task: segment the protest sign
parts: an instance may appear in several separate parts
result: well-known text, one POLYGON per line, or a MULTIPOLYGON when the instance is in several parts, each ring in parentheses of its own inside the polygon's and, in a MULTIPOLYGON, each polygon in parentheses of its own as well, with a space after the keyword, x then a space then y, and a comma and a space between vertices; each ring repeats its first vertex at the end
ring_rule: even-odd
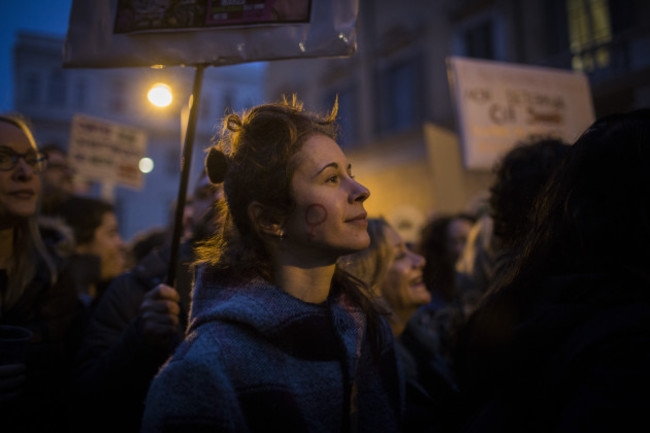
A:
POLYGON ((457 57, 449 57, 448 62, 449 81, 453 99, 456 105, 458 125, 465 169, 490 170, 500 157, 519 142, 532 135, 559 138, 571 144, 593 122, 595 117, 588 79, 584 74, 563 70, 457 57))
POLYGON ((116 0, 73 0, 63 59, 64 67, 111 67, 196 65, 202 64, 215 66, 278 59, 353 55, 356 50, 356 31, 358 11, 358 0, 187 0, 180 2, 169 0, 146 0, 138 1, 116 0))
POLYGON ((143 175, 139 168, 139 162, 146 154, 146 135, 142 130, 97 118, 85 115, 78 114, 73 117, 71 129, 69 151, 69 158, 80 176, 89 180, 95 180, 112 185, 119 185, 139 189, 143 187, 143 175))
POLYGON ((196 70, 185 136, 179 190, 175 215, 167 283, 172 286, 175 276, 182 222, 203 73, 206 67, 261 61, 317 57, 350 56, 356 52, 356 34, 359 0, 92 0, 73 0, 67 35, 63 52, 63 66, 87 68, 194 66, 196 70))

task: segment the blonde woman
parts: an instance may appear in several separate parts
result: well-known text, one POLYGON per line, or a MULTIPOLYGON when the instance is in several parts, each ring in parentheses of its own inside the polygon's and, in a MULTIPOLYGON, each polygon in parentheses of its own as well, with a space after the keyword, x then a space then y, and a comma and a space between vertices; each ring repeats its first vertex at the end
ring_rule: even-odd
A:
POLYGON ((47 160, 38 150, 31 132, 25 122, 18 117, 2 115, 0 119, 0 325, 13 325, 29 329, 33 335, 28 355, 25 362, 0 365, 0 425, 2 431, 13 431, 16 422, 20 424, 21 431, 39 430, 37 424, 47 419, 49 429, 56 423, 56 402, 55 393, 62 388, 58 381, 64 376, 64 349, 68 328, 78 311, 78 305, 74 291, 66 285, 56 284, 58 273, 55 259, 46 249, 40 236, 36 219, 41 187, 39 174, 47 160), (50 414, 52 419, 40 415, 50 414))
POLYGON ((457 393, 454 378, 440 355, 437 336, 427 328, 419 326, 409 320, 420 306, 427 304, 432 300, 423 280, 424 257, 410 250, 398 232, 382 218, 370 218, 368 222, 368 233, 370 237, 370 245, 367 249, 341 258, 338 263, 344 270, 363 281, 370 290, 370 296, 387 310, 389 323, 395 338, 397 353, 403 369, 406 382, 406 410, 404 418, 404 431, 451 431, 455 423, 457 393))

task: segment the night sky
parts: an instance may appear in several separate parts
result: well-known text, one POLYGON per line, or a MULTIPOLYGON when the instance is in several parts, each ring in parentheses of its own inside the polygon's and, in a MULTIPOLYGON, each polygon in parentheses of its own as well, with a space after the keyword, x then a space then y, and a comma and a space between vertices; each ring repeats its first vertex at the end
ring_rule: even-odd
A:
POLYGON ((0 93, 0 112, 13 110, 13 71, 12 48, 18 31, 24 30, 59 36, 65 36, 67 31, 69 16, 72 0, 0 0, 0 83, 2 83, 2 89, 0 93))

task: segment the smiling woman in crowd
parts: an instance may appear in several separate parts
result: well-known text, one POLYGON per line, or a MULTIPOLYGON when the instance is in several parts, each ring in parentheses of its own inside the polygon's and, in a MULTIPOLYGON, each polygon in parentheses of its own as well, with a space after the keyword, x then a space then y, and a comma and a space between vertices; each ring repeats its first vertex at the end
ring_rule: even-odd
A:
POLYGON ((431 333, 429 329, 409 320, 419 307, 431 302, 431 294, 427 289, 423 279, 424 258, 410 249, 396 230, 382 218, 371 218, 368 224, 368 232, 371 240, 369 248, 341 258, 339 262, 341 267, 364 282, 369 289, 372 297, 387 310, 389 323, 396 340, 396 349, 404 372, 406 387, 406 409, 404 417, 404 432, 429 431, 443 432, 450 431, 453 425, 457 396, 455 383, 452 375, 439 353, 437 336, 431 333))

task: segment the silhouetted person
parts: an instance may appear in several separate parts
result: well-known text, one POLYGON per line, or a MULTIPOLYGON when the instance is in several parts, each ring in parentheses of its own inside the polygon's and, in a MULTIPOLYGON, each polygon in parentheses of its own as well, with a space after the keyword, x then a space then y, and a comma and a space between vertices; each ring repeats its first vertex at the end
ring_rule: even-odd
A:
POLYGON ((503 157, 495 167, 495 181, 491 186, 486 214, 481 216, 470 234, 468 243, 457 266, 457 283, 462 293, 464 307, 467 312, 472 310, 486 291, 496 275, 513 257, 513 249, 517 241, 528 233, 535 217, 533 205, 537 196, 569 152, 569 145, 561 140, 548 137, 531 137, 527 140, 519 143, 503 157))
POLYGON ((126 260, 123 241, 119 233, 119 229, 114 206, 103 200, 88 197, 72 196, 59 206, 58 213, 62 220, 72 230, 74 237, 74 253, 68 259, 67 268, 81 300, 90 308, 101 297, 113 278, 125 271, 126 260))
POLYGON ((388 312, 388 320, 395 338, 397 353, 401 363, 406 382, 405 395, 406 401, 403 428, 404 432, 448 432, 455 424, 457 391, 454 378, 441 356, 437 336, 425 328, 416 325, 409 320, 418 307, 427 304, 431 299, 431 294, 427 289, 422 276, 425 263, 424 257, 410 250, 397 231, 382 218, 370 218, 368 222, 368 232, 372 241, 367 249, 341 258, 338 262, 345 270, 361 280, 368 286, 370 293, 388 312))
POLYGON ((157 238, 151 247, 142 246, 143 251, 134 256, 139 258, 132 269, 114 279, 92 313, 74 371, 73 386, 75 401, 68 412, 78 428, 91 427, 94 432, 139 432, 146 393, 154 376, 182 339, 186 328, 193 278, 194 247, 215 232, 220 223, 215 213, 216 202, 223 197, 223 189, 204 180, 208 178, 202 173, 194 189, 191 202, 187 205, 193 217, 186 228, 191 235, 181 245, 174 287, 163 285, 169 269, 171 230, 153 232, 157 238))
POLYGON ((461 336, 457 361, 457 371, 467 413, 465 432, 595 432, 634 431, 646 424, 646 410, 650 405, 650 343, 650 219, 650 109, 604 117, 593 124, 570 149, 566 159, 537 198, 532 225, 524 237, 516 242, 514 257, 506 272, 502 273, 472 316, 461 336))

